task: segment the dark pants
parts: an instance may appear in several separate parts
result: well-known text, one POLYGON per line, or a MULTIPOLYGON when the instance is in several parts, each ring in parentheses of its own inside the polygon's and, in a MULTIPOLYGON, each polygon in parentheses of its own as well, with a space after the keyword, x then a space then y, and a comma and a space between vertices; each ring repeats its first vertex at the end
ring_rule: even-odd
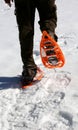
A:
POLYGON ((21 49, 21 55, 24 66, 29 67, 36 67, 33 57, 33 44, 34 28, 34 24, 35 12, 36 7, 39 13, 39 17, 40 19, 39 23, 41 31, 46 30, 47 32, 50 31, 54 33, 55 33, 55 29, 57 24, 57 18, 56 9, 55 0, 15 0, 15 5, 16 15, 19 31, 19 37, 21 49))

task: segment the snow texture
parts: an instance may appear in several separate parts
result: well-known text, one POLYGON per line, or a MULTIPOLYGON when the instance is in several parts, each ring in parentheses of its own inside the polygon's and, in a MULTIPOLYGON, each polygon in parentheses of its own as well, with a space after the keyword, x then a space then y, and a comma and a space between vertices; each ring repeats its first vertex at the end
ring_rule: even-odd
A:
POLYGON ((43 65, 40 58, 40 53, 39 46, 41 35, 39 28, 38 22, 39 18, 37 10, 36 12, 35 27, 34 48, 34 57, 36 64, 42 68, 45 73, 45 75, 43 79, 35 85, 25 90, 21 89, 20 78, 20 77, 22 70, 22 64, 20 54, 20 49, 18 35, 18 29, 15 16, 14 13, 14 5, 13 3, 11 8, 6 5, 3 0, 0 0, 0 130, 78 130, 78 65, 78 30, 78 14, 77 16, 78 8, 78 0, 56 0, 58 17, 58 25, 56 31, 56 32, 58 36, 59 37, 58 42, 62 49, 64 53, 66 60, 65 66, 59 69, 46 69, 43 65))

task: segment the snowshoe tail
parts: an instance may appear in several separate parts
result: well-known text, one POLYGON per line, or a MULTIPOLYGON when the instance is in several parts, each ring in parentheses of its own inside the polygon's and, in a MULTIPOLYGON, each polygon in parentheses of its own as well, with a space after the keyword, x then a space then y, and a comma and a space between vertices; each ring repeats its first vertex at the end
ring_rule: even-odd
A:
POLYGON ((42 38, 40 44, 40 53, 42 61, 42 63, 43 63, 45 67, 50 68, 58 68, 62 67, 65 63, 65 59, 62 51, 60 47, 56 41, 45 31, 43 31, 42 38))

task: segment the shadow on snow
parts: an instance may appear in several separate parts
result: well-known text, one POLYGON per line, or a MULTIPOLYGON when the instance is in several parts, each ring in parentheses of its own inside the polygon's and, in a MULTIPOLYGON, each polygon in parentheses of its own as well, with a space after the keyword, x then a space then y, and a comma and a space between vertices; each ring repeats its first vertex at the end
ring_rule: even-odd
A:
POLYGON ((21 77, 19 76, 15 77, 0 77, 0 90, 5 89, 14 88, 12 89, 19 88, 20 88, 21 84, 20 81, 21 77))

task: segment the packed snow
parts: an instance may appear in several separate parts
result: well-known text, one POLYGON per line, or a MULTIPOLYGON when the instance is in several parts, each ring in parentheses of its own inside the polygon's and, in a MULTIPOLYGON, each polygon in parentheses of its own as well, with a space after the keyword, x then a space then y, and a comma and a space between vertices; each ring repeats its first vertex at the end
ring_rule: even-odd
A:
POLYGON ((3 0, 0 0, 0 130, 78 130, 78 65, 78 30, 78 14, 77 16, 78 8, 78 0, 56 0, 57 7, 58 21, 56 32, 58 36, 58 43, 62 49, 65 56, 66 62, 64 66, 62 68, 58 69, 48 69, 44 67, 41 61, 39 45, 41 37, 41 33, 39 27, 38 22, 39 18, 38 13, 36 10, 35 26, 34 49, 34 58, 37 65, 41 67, 45 74, 44 78, 39 82, 31 87, 25 90, 21 89, 20 78, 20 77, 22 70, 22 65, 20 53, 20 48, 18 36, 18 29, 16 21, 16 18, 14 14, 14 4, 12 4, 11 8, 6 5, 3 0))

